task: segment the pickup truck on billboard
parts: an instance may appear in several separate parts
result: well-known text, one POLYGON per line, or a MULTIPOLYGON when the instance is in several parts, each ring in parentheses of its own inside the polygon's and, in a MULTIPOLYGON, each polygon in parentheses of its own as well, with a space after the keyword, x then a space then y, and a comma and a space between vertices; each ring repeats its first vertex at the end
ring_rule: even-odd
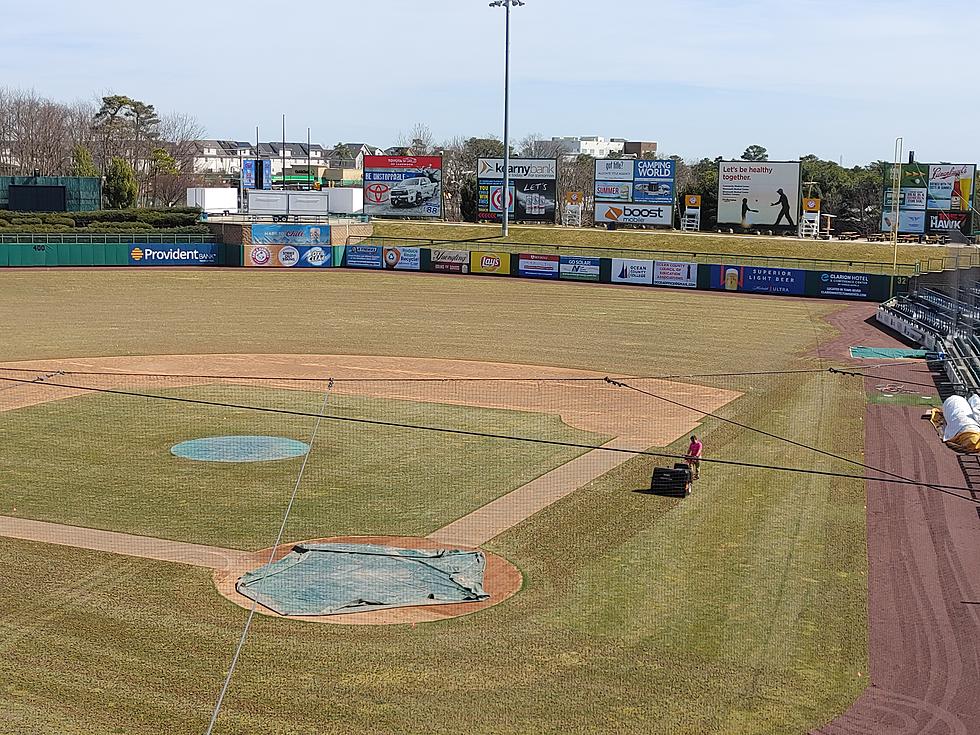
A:
POLYGON ((433 196, 438 189, 437 183, 428 178, 420 177, 405 178, 392 188, 389 195, 389 201, 393 207, 416 207, 433 196))

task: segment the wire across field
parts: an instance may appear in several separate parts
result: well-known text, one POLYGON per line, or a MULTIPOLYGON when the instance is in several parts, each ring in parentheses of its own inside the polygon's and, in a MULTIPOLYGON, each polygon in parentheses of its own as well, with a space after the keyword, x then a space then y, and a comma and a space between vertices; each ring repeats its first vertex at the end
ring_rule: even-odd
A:
MULTIPOLYGON (((317 626, 256 618, 220 718, 218 732, 798 733, 834 719, 867 685, 865 492, 863 482, 722 466, 707 468, 694 493, 685 502, 634 492, 648 487, 654 458, 635 457, 489 542, 487 549, 518 564, 526 582, 507 602, 458 621, 389 628, 317 626)), ((89 355, 235 353, 366 353, 560 366, 601 375, 673 375, 826 367, 826 361, 811 355, 835 334, 823 319, 839 305, 651 290, 519 284, 503 281, 339 273, 315 279, 300 274, 65 272, 14 273, 0 292, 0 314, 12 314, 19 299, 44 291, 36 310, 8 322, 0 360, 59 360, 89 355), (283 318, 301 307, 330 318, 283 318)), ((0 539, 0 691, 3 730, 21 732, 203 732, 246 613, 215 593, 209 570, 11 539, 0 539)), ((866 397, 863 380, 825 373, 716 377, 678 381, 742 396, 718 409, 720 416, 859 459, 866 397)), ((90 420, 85 427, 61 426, 58 413, 73 405, 139 403, 130 410, 137 422, 150 400, 88 395, 0 412, 0 428, 30 414, 36 428, 34 448, 18 443, 20 463, 40 468, 40 460, 65 448, 88 462, 84 442, 168 451, 171 437, 149 426, 146 447, 139 436, 90 420)), ((838 469, 836 461, 711 418, 700 426, 708 453, 720 458, 838 469)), ((514 410, 513 407, 440 404, 438 409, 413 394, 387 398, 383 411, 436 412, 454 422, 519 422, 532 432, 589 434, 596 441, 615 432, 514 410)), ((264 535, 243 502, 219 493, 212 529, 184 526, 185 539, 264 535)), ((414 507, 413 489, 404 485, 395 499, 402 509, 374 505, 372 516, 413 528, 444 519, 449 498, 436 490, 432 509, 414 507)), ((208 486, 171 491, 170 504, 149 499, 154 515, 181 516, 179 501, 208 511, 208 486)), ((343 502, 332 490, 306 512, 298 494, 297 519, 368 514, 343 502)), ((472 474, 493 476, 512 447, 472 445, 472 474)), ((112 496, 62 497, 63 506, 106 520, 112 496)), ((337 409, 372 412, 378 396, 340 394, 337 409)), ((132 492, 128 522, 180 527, 173 519, 143 519, 138 505, 148 498, 132 492)), ((43 504, 44 516, 59 508, 48 474, 49 497, 18 496, 18 502, 43 504)), ((313 403, 315 391, 277 391, 266 400, 313 403)), ((254 385, 183 386, 173 391, 259 391, 254 385)), ((347 501, 354 507, 387 475, 379 470, 347 501)), ((282 496, 288 488, 249 484, 248 494, 282 496)), ((185 416, 201 422, 199 436, 216 428, 196 408, 185 416)), ((289 434, 289 420, 274 418, 266 430, 289 434)), ((525 461, 515 461, 510 483, 522 482, 525 461)), ((635 395, 638 416, 649 412, 649 398, 635 395)), ((686 436, 670 442, 668 451, 684 453, 686 436)), ((564 462, 550 449, 537 462, 564 462)), ((386 434, 375 435, 376 450, 385 450, 386 434)))

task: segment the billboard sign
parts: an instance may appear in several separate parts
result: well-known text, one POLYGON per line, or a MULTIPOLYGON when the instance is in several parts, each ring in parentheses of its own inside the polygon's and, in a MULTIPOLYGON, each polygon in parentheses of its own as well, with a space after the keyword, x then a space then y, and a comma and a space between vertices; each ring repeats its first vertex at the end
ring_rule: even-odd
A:
POLYGON ((510 275, 511 265, 511 253, 484 252, 474 251, 470 253, 470 272, 480 274, 505 275, 510 275))
POLYGON ((655 261, 647 260, 613 258, 612 262, 611 279, 612 283, 621 283, 641 285, 653 285, 655 261))
POLYGON ((802 296, 805 291, 806 271, 797 269, 744 266, 712 265, 709 272, 711 289, 752 293, 780 294, 802 296))
POLYGON ((450 250, 435 249, 431 250, 430 265, 432 272, 457 273, 465 274, 469 272, 470 255, 469 251, 461 250, 450 250))
POLYGON ((551 279, 558 279, 560 271, 560 257, 555 255, 527 254, 523 253, 517 256, 517 275, 524 277, 551 279))
MULTIPOLYGON (((509 189, 507 199, 508 212, 515 221, 555 223, 557 206, 557 176, 558 164, 556 159, 531 159, 511 158, 509 164, 509 189)), ((477 167, 478 201, 478 218, 482 221, 501 221, 504 203, 503 180, 503 159, 479 158, 477 167)))
POLYGON ((568 280, 591 281, 598 282, 600 278, 600 258, 592 257, 564 256, 560 256, 559 265, 559 277, 564 280, 568 280))
MULTIPOLYGON (((808 284, 806 295, 819 297, 861 300, 869 300, 881 295, 873 292, 882 290, 875 287, 879 278, 874 281, 870 275, 861 273, 821 272, 808 272, 807 278, 808 284)), ((888 294, 883 294, 886 299, 888 294)))
POLYGON ((653 284, 657 286, 663 286, 685 288, 696 288, 698 267, 695 263, 663 261, 656 261, 654 268, 653 284))
POLYGON ((373 216, 404 217, 442 217, 442 160, 441 156, 364 156, 363 213, 373 216))
POLYGON ((421 268, 421 250, 417 247, 384 247, 382 250, 382 260, 384 268, 390 270, 406 270, 419 271, 421 268))
POLYGON ((325 225, 272 225, 252 224, 251 229, 251 241, 253 245, 313 244, 330 245, 330 227, 325 225))
MULTIPOLYGON (((928 189, 924 188, 901 188, 899 191, 899 208, 910 210, 926 210, 928 189)), ((893 204, 893 198, 894 190, 886 187, 884 201, 884 208, 891 211, 893 204)))
MULTIPOLYGON (((926 212, 914 210, 899 210, 898 232, 904 234, 922 234, 925 232, 926 220, 926 212)), ((883 213, 882 218, 882 232, 891 232, 893 228, 893 213, 890 209, 886 209, 883 213)))
POLYGON ((245 159, 242 161, 241 180, 241 185, 243 189, 254 189, 256 186, 256 163, 255 159, 245 159))
POLYGON ((670 226, 672 219, 672 207, 667 205, 625 204, 596 202, 595 207, 595 224, 638 224, 670 226))
POLYGON ((928 191, 928 203, 926 208, 933 210, 963 212, 969 212, 973 204, 973 197, 976 178, 976 166, 971 164, 935 164, 929 166, 928 191))
POLYGON ((785 162, 723 161, 719 163, 718 223, 737 225, 746 229, 761 227, 796 229, 799 221, 801 201, 801 166, 798 161, 785 162))
POLYGON ((594 223, 599 224, 630 224, 672 226, 673 222, 673 207, 675 199, 676 162, 672 160, 622 159, 596 159, 594 193, 596 201, 594 223))
POLYGON ((930 211, 928 214, 928 220, 927 225, 930 232, 937 233, 941 233, 955 231, 966 232, 971 224, 971 216, 969 212, 960 212, 930 211))
POLYGON ((217 265, 218 261, 218 245, 213 243, 204 243, 191 246, 184 247, 150 244, 134 244, 129 251, 129 265, 158 266, 217 265))
POLYGON ((244 247, 244 267, 277 267, 320 268, 333 266, 332 249, 329 245, 252 245, 244 247))
POLYGON ((382 268, 382 247, 375 245, 351 245, 346 247, 344 264, 348 267, 378 269, 382 268))

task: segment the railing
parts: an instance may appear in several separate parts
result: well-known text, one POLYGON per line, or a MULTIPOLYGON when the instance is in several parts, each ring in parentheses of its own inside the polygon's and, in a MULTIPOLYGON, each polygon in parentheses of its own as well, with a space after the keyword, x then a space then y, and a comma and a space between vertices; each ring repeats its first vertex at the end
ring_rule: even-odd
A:
MULTIPOLYGON (((461 240, 441 240, 422 238, 369 236, 363 239, 353 235, 348 238, 348 244, 362 244, 388 246, 418 246, 443 249, 478 250, 576 255, 602 257, 619 257, 712 264, 747 265, 829 271, 892 275, 894 266, 889 262, 850 260, 814 259, 791 256, 776 256, 715 252, 707 252, 557 244, 534 244, 475 239, 461 240)), ((920 274, 920 263, 899 263, 897 270, 897 275, 910 276, 920 274)))
POLYGON ((269 215, 240 213, 241 214, 208 214, 206 223, 228 224, 277 223, 318 224, 328 224, 332 221, 350 221, 362 223, 366 223, 371 221, 369 216, 361 214, 347 214, 333 213, 326 215, 311 215, 307 214, 285 215, 269 215))
POLYGON ((0 234, 0 244, 127 244, 138 243, 161 244, 186 244, 215 242, 215 237, 211 234, 157 234, 135 231, 131 233, 93 233, 75 234, 71 233, 55 234, 29 234, 0 234))

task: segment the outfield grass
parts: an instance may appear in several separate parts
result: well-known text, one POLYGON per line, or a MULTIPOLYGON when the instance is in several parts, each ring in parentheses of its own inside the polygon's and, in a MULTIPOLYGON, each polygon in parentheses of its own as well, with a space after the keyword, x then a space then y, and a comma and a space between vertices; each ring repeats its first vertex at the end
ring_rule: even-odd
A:
MULTIPOLYGON (((653 459, 637 457, 487 544, 518 565, 526 578, 520 595, 478 614, 445 623, 383 628, 337 627, 258 618, 243 653, 218 733, 529 733, 796 734, 828 721, 848 706, 867 684, 866 557, 863 483, 708 465, 693 497, 680 501, 633 492, 648 485, 653 459)), ((834 334, 820 319, 840 305, 727 295, 372 273, 60 272, 6 273, 0 295, 0 360, 89 355, 215 352, 306 352, 411 355, 547 364, 641 374, 759 371, 822 365, 805 353, 834 334)), ((12 733, 201 733, 247 614, 217 595, 206 570, 0 539, 0 726, 12 733)), ((865 398, 862 382, 827 374, 704 378, 704 383, 745 393, 721 414, 831 451, 860 456, 865 398)), ((846 470, 850 467, 710 419, 702 428, 708 454, 754 462, 846 470)), ((66 446, 85 437, 61 426, 66 446)), ((0 414, 5 427, 18 412, 0 414)), ((565 430, 546 423, 535 431, 565 430)))
MULTIPOLYGON (((781 237, 741 236, 713 233, 684 233, 669 231, 583 229, 533 226, 513 226, 507 242, 538 245, 542 244, 664 252, 687 256, 694 254, 726 254, 774 258, 797 258, 822 261, 865 262, 892 265, 894 258, 894 249, 890 243, 880 243, 808 240, 781 237)), ((422 238, 448 242, 486 239, 492 244, 500 241, 500 225, 459 225, 455 224, 374 220, 374 236, 389 238, 422 238)), ((934 259, 934 265, 939 266, 937 259, 963 252, 962 248, 899 244, 898 263, 913 264, 926 259, 934 259)))

